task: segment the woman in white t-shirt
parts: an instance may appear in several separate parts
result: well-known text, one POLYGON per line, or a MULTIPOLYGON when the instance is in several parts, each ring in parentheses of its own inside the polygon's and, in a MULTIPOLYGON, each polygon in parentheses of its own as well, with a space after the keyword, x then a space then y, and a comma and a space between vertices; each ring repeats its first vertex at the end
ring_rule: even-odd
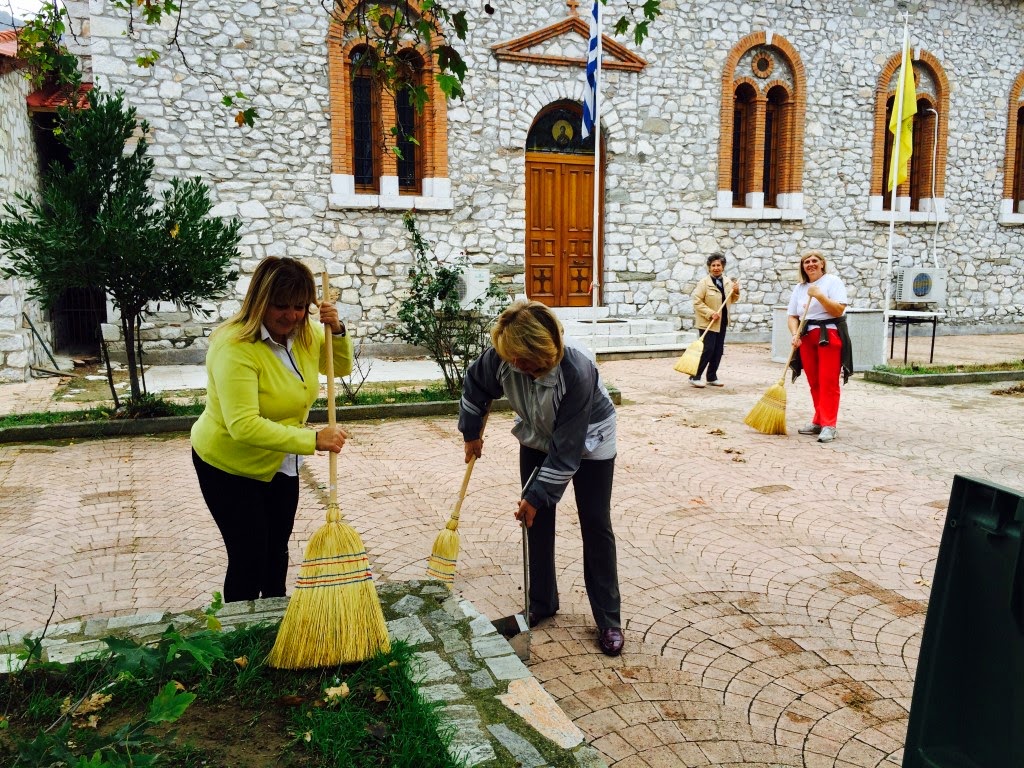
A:
POLYGON ((822 252, 814 250, 803 253, 800 262, 801 282, 793 289, 788 308, 788 325, 792 335, 792 346, 799 348, 799 355, 794 357, 794 379, 802 370, 806 372, 814 406, 814 415, 811 423, 800 429, 799 434, 818 436, 818 441, 825 443, 835 439, 840 393, 840 374, 847 380, 852 370, 852 350, 844 316, 848 301, 846 289, 841 280, 833 274, 826 274, 826 259, 822 252), (807 322, 801 334, 800 324, 806 310, 807 322))

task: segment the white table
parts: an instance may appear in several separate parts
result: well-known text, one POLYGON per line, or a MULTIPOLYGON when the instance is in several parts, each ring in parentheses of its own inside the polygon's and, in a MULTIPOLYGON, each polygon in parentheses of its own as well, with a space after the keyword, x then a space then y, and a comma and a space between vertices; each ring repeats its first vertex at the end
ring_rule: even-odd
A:
POLYGON ((909 332, 910 325, 930 322, 932 327, 929 363, 933 362, 937 321, 944 316, 944 311, 939 311, 890 310, 887 315, 890 328, 890 359, 893 355, 895 338, 895 330, 898 323, 904 325, 905 331, 904 356, 904 365, 907 365, 909 332))

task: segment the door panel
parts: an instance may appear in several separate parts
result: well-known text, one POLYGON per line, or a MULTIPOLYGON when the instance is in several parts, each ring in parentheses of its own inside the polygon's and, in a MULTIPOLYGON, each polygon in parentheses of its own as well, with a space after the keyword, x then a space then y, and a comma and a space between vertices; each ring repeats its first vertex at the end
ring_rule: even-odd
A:
POLYGON ((593 278, 592 246, 593 212, 593 158, 584 156, 527 153, 526 286, 527 296, 550 306, 590 306, 592 302, 590 291, 593 278))
POLYGON ((558 213, 560 167, 550 163, 527 164, 527 216, 526 291, 528 296, 549 306, 557 306, 561 288, 557 283, 557 278, 560 247, 560 227, 558 213))

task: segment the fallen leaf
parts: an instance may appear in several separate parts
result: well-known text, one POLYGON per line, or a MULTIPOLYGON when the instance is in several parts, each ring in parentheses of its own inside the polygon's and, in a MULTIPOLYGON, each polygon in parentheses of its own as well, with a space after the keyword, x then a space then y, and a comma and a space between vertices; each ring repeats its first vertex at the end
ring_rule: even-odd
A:
POLYGON ((930 581, 922 578, 918 578, 920 579, 916 579, 914 583, 923 586, 928 587, 932 586, 931 585, 930 581))
POLYGON ((244 125, 246 121, 246 119, 243 111, 240 111, 236 114, 235 119, 236 125, 240 127, 244 125))
POLYGON ((286 695, 278 698, 278 705, 289 707, 296 707, 302 705, 305 701, 305 697, 294 695, 286 695))
POLYGON ((306 733, 305 731, 303 738, 306 743, 311 742, 312 736, 311 731, 307 731, 306 733))
POLYGON ((342 683, 338 686, 330 687, 324 690, 325 697, 328 702, 332 702, 339 699, 343 699, 348 697, 350 693, 349 687, 346 683, 342 683))
POLYGON ((374 692, 374 702, 386 702, 390 701, 390 700, 386 693, 379 687, 375 687, 374 692))
POLYGON ((239 668, 244 669, 248 666, 248 657, 243 655, 233 660, 234 662, 239 668))

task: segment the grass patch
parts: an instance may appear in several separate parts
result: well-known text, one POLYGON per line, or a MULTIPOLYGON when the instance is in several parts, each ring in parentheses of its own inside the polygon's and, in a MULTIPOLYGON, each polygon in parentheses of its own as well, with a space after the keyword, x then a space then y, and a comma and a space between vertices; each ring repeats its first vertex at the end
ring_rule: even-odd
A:
POLYGON ((985 364, 931 365, 910 364, 906 366, 891 366, 887 365, 875 366, 873 370, 901 375, 923 375, 932 374, 1019 371, 1024 370, 1024 360, 985 364))
POLYGON ((265 624, 226 632, 210 629, 184 636, 170 625, 156 645, 143 646, 127 639, 107 638, 107 650, 97 658, 68 665, 41 662, 40 641, 32 641, 19 672, 0 676, 0 764, 19 766, 73 766, 79 768, 164 765, 188 768, 277 767, 328 768, 460 768, 446 753, 452 734, 439 727, 438 703, 424 703, 408 674, 413 649, 397 641, 391 651, 361 664, 316 670, 289 671, 272 669, 264 665, 278 626, 265 624))
MULTIPOLYGON (((0 416, 0 429, 9 427, 31 425, 62 424, 81 422, 107 421, 115 419, 169 416, 199 416, 206 406, 199 397, 194 397, 190 403, 178 403, 147 394, 139 404, 124 404, 120 410, 115 410, 112 406, 102 405, 82 410, 38 412, 0 416)), ((402 388, 392 385, 381 385, 365 388, 358 393, 354 403, 339 396, 335 399, 340 411, 350 405, 372 405, 448 401, 453 399, 442 384, 416 388, 402 388)), ((327 403, 326 398, 319 398, 314 403, 313 408, 325 408, 327 403)))

